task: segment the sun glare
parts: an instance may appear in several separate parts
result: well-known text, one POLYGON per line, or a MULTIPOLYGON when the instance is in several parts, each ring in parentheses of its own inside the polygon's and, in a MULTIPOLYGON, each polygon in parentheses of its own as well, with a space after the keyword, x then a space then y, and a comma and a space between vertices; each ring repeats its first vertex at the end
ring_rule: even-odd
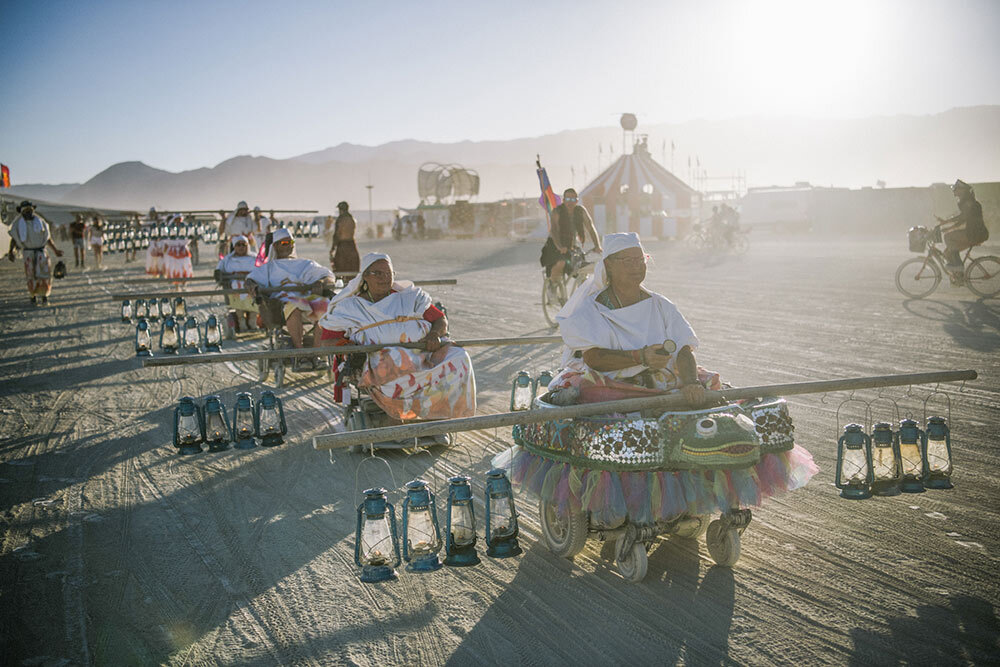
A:
POLYGON ((836 113, 839 109, 853 107, 863 92, 857 84, 867 76, 866 72, 879 52, 886 48, 876 8, 856 2, 822 3, 782 0, 781 1, 741 3, 736 28, 733 34, 733 57, 739 65, 743 101, 759 113, 836 113))

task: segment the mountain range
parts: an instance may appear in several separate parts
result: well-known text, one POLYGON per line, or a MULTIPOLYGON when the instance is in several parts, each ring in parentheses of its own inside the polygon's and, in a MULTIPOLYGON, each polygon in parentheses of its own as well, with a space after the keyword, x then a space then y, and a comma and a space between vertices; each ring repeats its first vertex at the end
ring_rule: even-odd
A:
MULTIPOLYGON (((30 184, 14 186, 11 194, 80 205, 141 210, 153 204, 160 209, 231 209, 241 198, 265 208, 308 208, 330 213, 338 200, 347 199, 357 211, 366 209, 369 183, 375 209, 417 205, 417 171, 422 163, 458 164, 478 171, 481 181, 480 201, 537 195, 538 186, 533 163, 539 153, 557 191, 572 184, 580 188, 629 148, 619 127, 566 130, 545 136, 498 141, 466 141, 445 143, 405 140, 370 146, 346 143, 285 159, 245 155, 234 157, 214 166, 173 173, 136 161, 116 163, 82 184, 30 184)), ((957 108, 933 115, 906 115, 845 119, 754 117, 639 126, 635 135, 647 135, 651 154, 682 179, 706 190, 732 188, 734 174, 743 173, 749 186, 790 185, 800 181, 843 187, 873 186, 883 180, 889 187, 922 186, 935 182, 1000 180, 1000 105, 957 108), (699 171, 709 178, 699 181, 694 174, 699 171)))

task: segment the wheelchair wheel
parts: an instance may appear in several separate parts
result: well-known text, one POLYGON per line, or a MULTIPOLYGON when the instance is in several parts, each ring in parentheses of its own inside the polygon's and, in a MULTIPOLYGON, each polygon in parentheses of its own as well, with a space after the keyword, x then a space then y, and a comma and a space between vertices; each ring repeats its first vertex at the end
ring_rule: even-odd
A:
POLYGON ((717 519, 709 524, 706 536, 706 545, 710 554, 715 562, 721 566, 730 567, 738 561, 740 556, 741 536, 737 528, 717 519))
MULTIPOLYGON (((625 555, 616 558, 616 565, 619 572, 625 580, 631 583, 640 583, 646 574, 648 569, 648 556, 645 545, 641 542, 635 542, 625 555)), ((625 539, 624 536, 619 539, 625 539)))
POLYGON ((586 513, 582 512, 575 513, 569 512, 567 516, 560 516, 557 511, 556 505, 542 500, 539 504, 539 515, 543 538, 549 550, 556 555, 564 558, 571 559, 577 555, 585 546, 588 533, 588 521, 586 513))

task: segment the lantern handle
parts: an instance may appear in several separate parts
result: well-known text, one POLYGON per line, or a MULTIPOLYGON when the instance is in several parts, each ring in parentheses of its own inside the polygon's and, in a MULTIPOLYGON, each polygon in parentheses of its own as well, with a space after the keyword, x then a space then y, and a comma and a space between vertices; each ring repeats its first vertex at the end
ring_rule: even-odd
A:
POLYGON ((425 454, 431 459, 431 462, 424 472, 426 474, 417 473, 414 479, 418 479, 423 478, 427 479, 429 488, 433 490, 435 488, 434 479, 436 475, 433 469, 434 465, 434 457, 428 449, 424 448, 419 448, 416 446, 417 438, 414 438, 414 449, 407 454, 404 463, 404 472, 411 458, 418 455, 425 454))
POLYGON ((357 497, 358 493, 358 487, 360 468, 368 461, 372 461, 377 460, 382 462, 387 467, 392 484, 391 489, 396 490, 397 488, 390 464, 386 459, 375 454, 374 444, 370 444, 370 456, 362 458, 360 462, 358 463, 355 474, 354 497, 357 497))
POLYGON ((840 403, 836 411, 837 432, 841 432, 841 427, 840 414, 843 407, 849 403, 856 402, 863 404, 865 407, 865 418, 867 422, 869 407, 868 402, 858 398, 854 398, 854 392, 852 391, 850 396, 840 403))
POLYGON ((894 408, 895 416, 895 421, 897 424, 900 420, 900 412, 898 404, 894 399, 884 396, 880 393, 881 394, 867 403, 868 407, 866 418, 868 422, 867 427, 867 432, 871 432, 874 425, 874 413, 873 406, 880 401, 884 401, 890 404, 894 408))
POLYGON ((824 392, 820 397, 820 403, 826 405, 827 403, 827 392, 824 392))
POLYGON ((936 395, 944 396, 946 400, 947 412, 947 419, 949 426, 951 423, 951 401, 950 396, 945 392, 941 391, 940 392, 936 386, 935 390, 928 395, 923 402, 923 425, 926 426, 927 420, 927 411, 928 401, 936 395))

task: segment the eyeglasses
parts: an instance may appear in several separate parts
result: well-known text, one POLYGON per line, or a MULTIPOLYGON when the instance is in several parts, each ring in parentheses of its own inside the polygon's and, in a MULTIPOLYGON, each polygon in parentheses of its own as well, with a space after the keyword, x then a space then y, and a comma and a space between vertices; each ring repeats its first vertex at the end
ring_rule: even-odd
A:
POLYGON ((370 270, 364 273, 365 276, 371 276, 379 278, 392 278, 392 271, 370 270))
POLYGON ((647 260, 646 255, 635 257, 626 257, 608 258, 614 261, 626 266, 637 266, 646 264, 647 260))
POLYGON ((575 197, 565 197, 564 200, 566 202, 577 202, 579 198, 575 197))

